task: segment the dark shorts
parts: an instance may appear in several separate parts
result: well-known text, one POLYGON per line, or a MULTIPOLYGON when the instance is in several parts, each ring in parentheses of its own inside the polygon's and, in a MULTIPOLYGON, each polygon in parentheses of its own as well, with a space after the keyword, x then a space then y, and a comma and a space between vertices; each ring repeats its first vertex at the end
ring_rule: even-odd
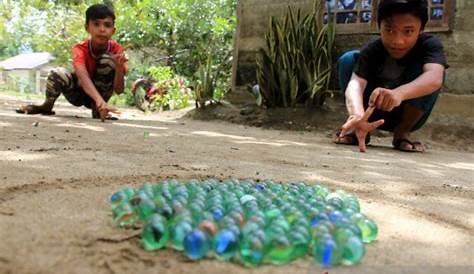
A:
MULTIPOLYGON (((404 101, 402 103, 399 107, 395 108, 390 112, 386 112, 378 109, 376 109, 369 119, 369 121, 375 121, 383 118, 386 122, 378 129, 389 131, 393 131, 396 126, 401 123, 402 114, 402 110, 405 105, 410 105, 415 107, 423 112, 423 115, 413 128, 412 131, 415 131, 423 126, 431 113, 439 94, 439 89, 431 94, 416 98, 404 101)), ((353 68, 358 58, 359 52, 358 50, 353 50, 345 53, 340 57, 337 64, 338 68, 339 86, 344 93, 352 74, 353 68)), ((374 83, 368 82, 363 96, 364 108, 368 108, 368 101, 372 92, 376 87, 374 83)), ((409 74, 408 79, 414 79, 423 73, 423 67, 421 63, 419 66, 414 66, 404 73, 409 74)))

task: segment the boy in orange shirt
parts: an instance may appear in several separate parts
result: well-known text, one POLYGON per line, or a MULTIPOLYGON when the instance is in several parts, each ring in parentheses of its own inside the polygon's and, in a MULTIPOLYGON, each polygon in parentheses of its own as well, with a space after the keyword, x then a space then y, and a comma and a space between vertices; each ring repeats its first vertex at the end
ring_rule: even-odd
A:
POLYGON ((102 4, 97 4, 89 7, 86 12, 86 19, 85 28, 91 37, 87 40, 75 45, 72 49, 73 57, 73 66, 74 70, 72 73, 63 68, 57 68, 51 71, 48 77, 46 91, 46 101, 41 105, 29 105, 20 107, 17 111, 19 113, 53 115, 52 109, 57 98, 62 93, 69 102, 76 106, 84 106, 91 109, 93 118, 104 120, 113 118, 109 113, 120 113, 116 108, 108 106, 107 103, 114 91, 118 94, 122 93, 124 89, 124 76, 127 71, 127 60, 124 54, 124 48, 115 41, 110 39, 116 30, 114 25, 115 21, 115 15, 112 9, 106 5, 102 4))

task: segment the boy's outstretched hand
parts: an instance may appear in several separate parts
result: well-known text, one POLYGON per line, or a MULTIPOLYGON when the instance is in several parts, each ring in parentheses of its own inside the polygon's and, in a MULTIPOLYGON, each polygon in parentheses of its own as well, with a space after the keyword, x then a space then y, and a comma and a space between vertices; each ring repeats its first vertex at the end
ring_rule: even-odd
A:
POLYGON ((366 148, 365 139, 368 133, 373 130, 380 126, 385 122, 381 119, 371 123, 368 120, 375 108, 375 106, 369 106, 362 116, 355 115, 351 115, 346 122, 342 127, 338 138, 342 138, 348 134, 354 131, 358 140, 359 148, 361 152, 365 152, 366 148))
POLYGON ((109 112, 116 113, 114 114, 119 114, 121 113, 117 108, 108 106, 106 102, 104 101, 97 105, 97 109, 100 115, 100 118, 103 123, 109 116, 109 112))

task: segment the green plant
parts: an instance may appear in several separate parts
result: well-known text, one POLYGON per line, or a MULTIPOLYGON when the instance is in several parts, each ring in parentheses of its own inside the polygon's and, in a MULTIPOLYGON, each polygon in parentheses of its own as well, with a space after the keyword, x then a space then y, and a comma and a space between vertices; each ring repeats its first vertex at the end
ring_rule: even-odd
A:
POLYGON ((155 95, 147 110, 150 111, 158 111, 169 110, 169 99, 167 96, 161 95, 155 95))
POLYGON ((24 93, 28 94, 33 93, 33 87, 31 81, 32 81, 29 77, 14 75, 8 75, 7 78, 6 85, 10 90, 18 92, 23 94, 24 93))
POLYGON ((264 104, 268 107, 275 107, 280 106, 285 107, 294 106, 300 103, 311 105, 321 106, 324 102, 330 80, 332 67, 332 53, 335 36, 335 25, 331 15, 326 25, 322 23, 320 11, 320 1, 314 1, 313 12, 303 17, 300 10, 294 12, 291 6, 282 20, 271 16, 268 31, 265 36, 266 44, 266 49, 261 49, 257 61, 257 80, 264 104))
POLYGON ((173 108, 177 109, 181 109, 187 107, 189 104, 190 97, 191 93, 189 88, 188 88, 185 79, 176 78, 171 81, 170 87, 166 96, 168 96, 169 100, 170 103, 174 101, 175 107, 173 108))
POLYGON ((161 110, 171 110, 184 108, 188 106, 191 93, 184 78, 179 77, 175 77, 165 81, 158 82, 153 84, 153 92, 151 93, 142 87, 136 90, 135 95, 135 101, 137 106, 145 112, 151 112, 161 110), (150 98, 146 101, 145 96, 147 93, 150 98))
POLYGON ((216 85, 216 77, 215 75, 216 71, 212 68, 213 64, 212 63, 212 59, 211 55, 208 55, 207 62, 199 67, 196 75, 196 79, 194 80, 192 85, 194 90, 196 108, 205 107, 206 101, 213 99, 213 96, 216 85))
MULTIPOLYGON (((220 100, 228 88, 230 83, 232 62, 230 57, 233 49, 233 35, 235 31, 237 20, 236 16, 237 0, 204 1, 200 0, 166 0, 160 1, 143 0, 139 1, 113 1, 118 15, 116 39, 123 44, 131 45, 135 49, 151 47, 160 49, 160 54, 169 57, 167 64, 173 66, 175 73, 190 79, 196 77, 199 67, 207 65, 207 56, 211 55, 215 64, 222 64, 216 75, 216 94, 212 98, 220 100)), ((147 54, 146 56, 155 59, 152 63, 157 63, 158 55, 154 57, 147 54)), ((218 69, 214 64, 213 69, 218 69)))
POLYGON ((153 66, 148 69, 148 73, 153 79, 154 80, 158 82, 165 81, 167 81, 173 78, 173 71, 171 67, 167 66, 153 66))
POLYGON ((132 106, 135 104, 134 95, 131 93, 129 88, 127 88, 123 93, 119 95, 115 94, 114 93, 108 102, 108 104, 121 107, 128 106, 132 106))

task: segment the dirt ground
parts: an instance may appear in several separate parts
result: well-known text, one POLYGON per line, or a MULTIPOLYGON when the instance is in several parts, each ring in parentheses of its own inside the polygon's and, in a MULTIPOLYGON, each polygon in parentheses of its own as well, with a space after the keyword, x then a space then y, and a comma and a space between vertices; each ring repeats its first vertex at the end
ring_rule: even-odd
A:
POLYGON ((380 133, 372 138, 373 144, 365 154, 359 153, 357 147, 333 145, 328 136, 343 117, 331 110, 321 113, 290 110, 264 113, 252 107, 237 108, 227 104, 209 109, 205 114, 183 111, 145 115, 134 109, 124 109, 120 120, 103 123, 90 119, 90 112, 83 108, 75 108, 62 104, 56 107, 56 116, 29 116, 16 114, 13 110, 20 102, 14 98, 1 96, 0 104, 0 273, 294 273, 440 273, 474 273, 474 156, 472 148, 472 127, 465 124, 454 127, 443 124, 443 117, 435 118, 418 136, 428 143, 430 149, 424 154, 401 153, 392 149, 388 135, 380 133), (271 179, 283 181, 302 180, 352 192, 359 197, 364 212, 379 224, 378 240, 368 245, 366 255, 360 264, 352 267, 339 267, 323 270, 308 257, 284 266, 265 265, 254 269, 247 269, 235 263, 222 262, 212 258, 192 263, 182 254, 169 249, 148 253, 141 248, 138 229, 120 229, 112 225, 108 198, 113 192, 126 185, 136 187, 147 181, 155 182, 168 176, 180 179, 209 177, 271 179), (216 117, 221 120, 203 120, 216 117))

